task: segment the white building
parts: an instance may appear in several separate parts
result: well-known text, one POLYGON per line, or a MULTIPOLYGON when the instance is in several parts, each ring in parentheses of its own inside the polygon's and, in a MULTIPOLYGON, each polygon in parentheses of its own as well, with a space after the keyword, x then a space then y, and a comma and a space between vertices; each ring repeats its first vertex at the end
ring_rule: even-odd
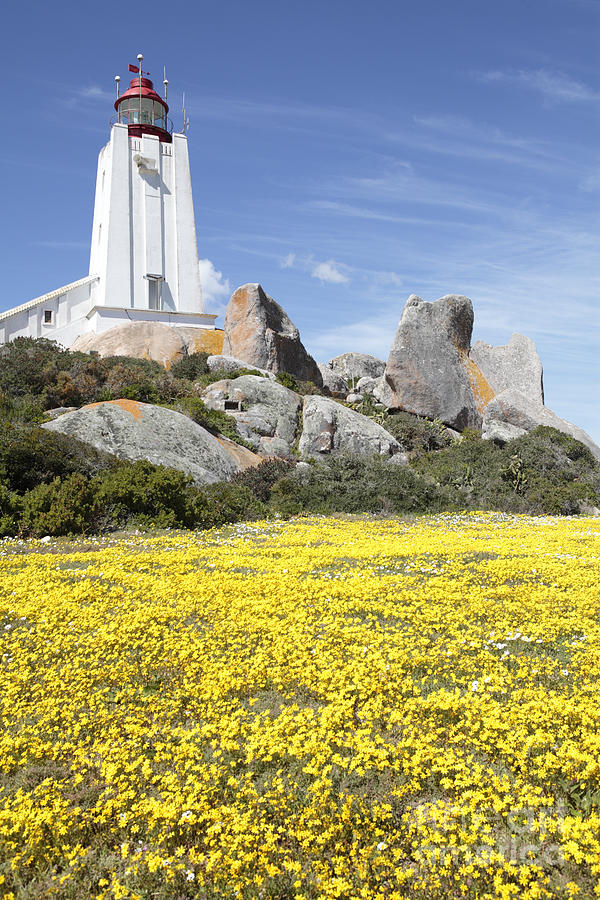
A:
POLYGON ((0 314, 0 344, 21 336, 52 338, 68 348, 79 335, 91 332, 98 333, 129 321, 149 321, 214 330, 215 316, 203 312, 187 141, 184 133, 172 133, 166 99, 160 97, 140 69, 138 76, 132 79, 128 90, 116 99, 117 121, 111 128, 110 140, 99 152, 89 268, 88 276, 0 314))

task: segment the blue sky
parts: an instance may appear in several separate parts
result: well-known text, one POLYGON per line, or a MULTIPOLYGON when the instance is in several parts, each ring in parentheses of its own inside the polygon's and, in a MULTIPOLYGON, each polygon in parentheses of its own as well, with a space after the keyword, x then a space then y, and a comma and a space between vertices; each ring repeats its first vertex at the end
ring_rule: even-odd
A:
POLYGON ((399 0, 331 0, 171 3, 143 2, 100 6, 59 2, 13 4, 3 13, 5 130, 0 152, 4 175, 2 233, 4 288, 0 306, 4 310, 87 274, 97 152, 107 140, 116 73, 126 82, 128 65, 141 50, 151 76, 160 83, 166 63, 172 115, 179 130, 181 93, 185 90, 199 253, 204 262, 207 311, 222 312, 232 289, 245 282, 260 281, 298 325, 305 345, 320 361, 350 349, 386 357, 404 304, 411 292, 431 301, 447 293, 467 294, 475 307, 474 338, 504 344, 515 330, 534 339, 544 365, 547 406, 587 430, 600 444, 600 289, 599 227, 600 223, 600 0, 476 0, 403 2, 399 0))

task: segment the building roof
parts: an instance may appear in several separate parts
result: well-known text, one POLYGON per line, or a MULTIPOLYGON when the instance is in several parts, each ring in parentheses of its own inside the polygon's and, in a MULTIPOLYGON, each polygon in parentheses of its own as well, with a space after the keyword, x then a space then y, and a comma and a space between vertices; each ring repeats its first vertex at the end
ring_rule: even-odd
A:
POLYGON ((127 98, 136 98, 151 99, 161 104, 167 113, 169 108, 165 100, 159 96, 153 88, 153 82, 148 78, 140 76, 131 80, 129 89, 119 96, 114 104, 115 109, 118 110, 120 104, 127 98))
POLYGON ((98 280, 100 276, 92 275, 73 282, 53 291, 43 295, 11 309, 0 313, 0 321, 4 320, 17 314, 28 310, 56 298, 65 293, 78 287, 98 280))

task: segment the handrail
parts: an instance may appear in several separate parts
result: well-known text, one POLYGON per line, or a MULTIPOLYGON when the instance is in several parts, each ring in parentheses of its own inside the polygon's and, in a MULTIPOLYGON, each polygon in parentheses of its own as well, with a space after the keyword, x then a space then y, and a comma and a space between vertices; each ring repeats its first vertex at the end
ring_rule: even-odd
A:
POLYGON ((121 124, 129 126, 142 127, 144 126, 155 127, 172 134, 174 130, 174 125, 172 119, 167 116, 157 119, 153 122, 134 122, 126 120, 124 117, 114 116, 108 121, 111 128, 114 124, 121 124))

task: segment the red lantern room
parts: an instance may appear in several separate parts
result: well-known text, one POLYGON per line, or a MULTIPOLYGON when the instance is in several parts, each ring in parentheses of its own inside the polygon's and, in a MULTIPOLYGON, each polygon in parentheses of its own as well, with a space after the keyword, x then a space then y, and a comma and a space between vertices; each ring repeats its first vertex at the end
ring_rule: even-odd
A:
MULTIPOLYGON (((161 98, 154 90, 153 83, 149 78, 145 77, 141 66, 143 58, 140 53, 137 58, 139 66, 130 65, 129 70, 139 74, 131 80, 129 88, 122 95, 118 96, 114 105, 118 115, 118 123, 127 124, 130 136, 140 136, 144 134, 157 135, 162 142, 171 142, 172 122, 167 118, 168 108, 166 100, 167 80, 164 78, 165 98, 161 98)), ((118 93, 120 77, 116 77, 118 93)))

